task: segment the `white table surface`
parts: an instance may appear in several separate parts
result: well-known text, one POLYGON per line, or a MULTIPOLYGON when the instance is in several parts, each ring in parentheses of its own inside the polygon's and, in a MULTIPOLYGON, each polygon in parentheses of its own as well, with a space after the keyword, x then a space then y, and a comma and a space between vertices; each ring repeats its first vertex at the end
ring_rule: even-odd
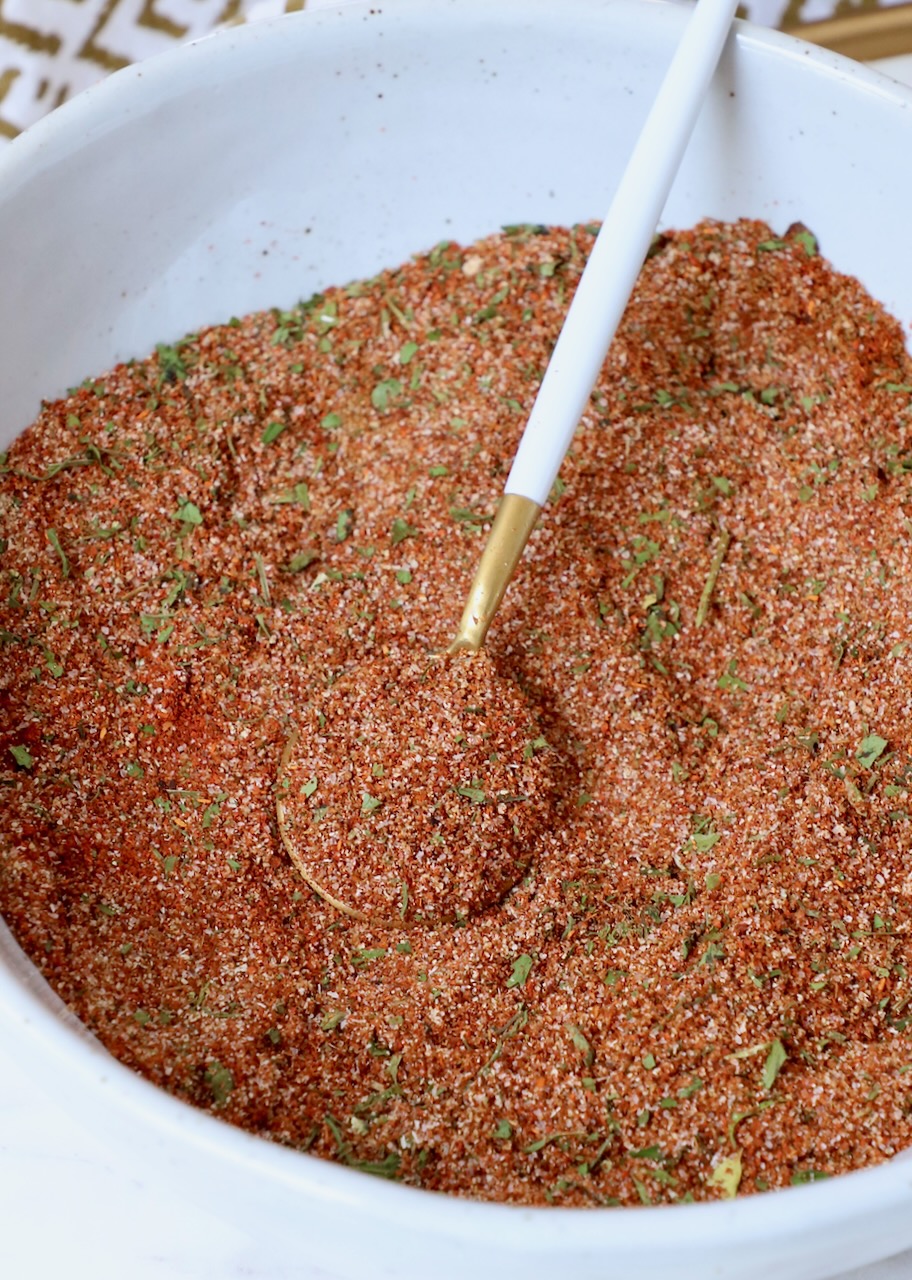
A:
MULTIPOLYGON (((302 1257, 266 1258, 264 1242, 254 1240, 234 1226, 228 1206, 223 1217, 210 1214, 128 1174, 102 1142, 35 1084, 17 1067, 13 1046, 0 1044, 0 1277, 9 1280, 223 1280, 320 1280, 302 1257)), ((896 1258, 843 1275, 837 1280, 912 1280, 912 1250, 896 1258)), ((897 78, 912 84, 912 55, 875 64, 897 78)))

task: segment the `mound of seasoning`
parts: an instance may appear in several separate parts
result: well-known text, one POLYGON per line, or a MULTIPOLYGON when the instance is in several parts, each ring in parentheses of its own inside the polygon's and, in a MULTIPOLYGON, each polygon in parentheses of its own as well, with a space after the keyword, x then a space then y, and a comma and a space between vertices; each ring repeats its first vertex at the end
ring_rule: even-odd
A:
POLYGON ((277 795, 279 829, 293 862, 313 889, 346 914, 365 920, 427 923, 464 922, 499 903, 528 870, 539 833, 557 818, 546 739, 539 733, 521 691, 482 652, 393 667, 383 655, 353 667, 312 704, 301 731, 294 733, 283 756, 277 795))
POLYGON ((248 1130, 356 1169, 463 1196, 528 1204, 615 1205, 711 1198, 807 1182, 890 1158, 912 1142, 912 864, 909 646, 912 641, 912 368, 900 328, 860 286, 825 263, 810 232, 745 221, 667 234, 656 240, 569 455, 487 644, 490 663, 514 680, 529 720, 441 682, 439 719, 412 715, 383 671, 420 693, 414 666, 444 647, 460 611, 511 457, 596 229, 517 226, 465 249, 449 243, 373 279, 190 336, 50 402, 0 462, 0 909, 34 964, 115 1056, 167 1090, 248 1130), (467 738, 471 761, 439 767, 452 813, 500 823, 476 877, 446 921, 431 877, 419 920, 414 902, 379 924, 338 912, 294 867, 276 820, 295 782, 294 821, 325 816, 377 873, 385 844, 349 832, 431 821, 408 748, 436 726, 467 738), (365 741, 319 740, 320 715, 340 725, 350 702, 365 741), (472 739, 470 704, 510 749, 472 739), (370 701, 382 702, 391 735, 370 743, 370 701), (503 824, 530 820, 529 839, 503 824))

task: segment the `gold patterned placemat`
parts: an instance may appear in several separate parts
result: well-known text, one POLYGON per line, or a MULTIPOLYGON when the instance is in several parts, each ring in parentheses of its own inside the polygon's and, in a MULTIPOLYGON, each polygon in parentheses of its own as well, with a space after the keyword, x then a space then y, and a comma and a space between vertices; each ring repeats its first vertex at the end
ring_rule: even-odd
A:
MULTIPOLYGON (((112 71, 210 31, 222 23, 253 20, 303 8, 329 7, 346 0, 0 0, 0 147, 47 112, 112 71)), ((787 29, 855 57, 872 58, 912 52, 912 3, 892 4, 883 0, 746 0, 739 11, 756 22, 787 29)))
POLYGON ((0 0, 0 138, 11 139, 54 107, 111 72, 181 42, 210 32, 215 26, 237 15, 241 0, 0 0))
POLYGON ((839 0, 830 16, 811 21, 802 21, 802 14, 809 6, 802 0, 792 0, 783 16, 782 28, 803 38, 859 60, 870 60, 912 53, 912 3, 891 4, 880 8, 875 0, 839 0))

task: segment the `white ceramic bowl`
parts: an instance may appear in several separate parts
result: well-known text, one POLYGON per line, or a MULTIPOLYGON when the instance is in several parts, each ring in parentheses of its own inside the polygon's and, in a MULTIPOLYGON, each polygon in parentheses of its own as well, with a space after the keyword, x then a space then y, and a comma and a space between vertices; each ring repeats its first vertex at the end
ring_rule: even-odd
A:
MULTIPOLYGON (((317 11, 218 35, 119 74, 63 108, 12 145, 0 160, 0 374, 3 445, 36 414, 40 399, 200 325, 259 307, 290 304, 325 285, 367 275, 443 238, 468 239, 519 221, 573 222, 600 216, 686 16, 682 8, 644 0, 383 0, 382 6, 317 11)), ((230 1218, 290 1260, 284 1275, 431 1277, 496 1276, 503 1280, 572 1276, 691 1280, 727 1277, 814 1280, 912 1245, 912 1160, 905 1158, 833 1181, 733 1202, 637 1210, 532 1210, 463 1202, 393 1185, 252 1138, 159 1092, 114 1062, 64 1011, 6 932, 0 935, 0 1032, 29 1070, 109 1142, 123 1171, 176 1190, 193 1204, 230 1207, 230 1218)), ((912 259, 907 242, 912 193, 912 94, 884 78, 775 34, 742 25, 730 44, 666 211, 664 222, 684 226, 703 216, 759 215, 780 230, 798 218, 815 230, 827 257, 862 280, 907 326, 912 316, 912 259)))

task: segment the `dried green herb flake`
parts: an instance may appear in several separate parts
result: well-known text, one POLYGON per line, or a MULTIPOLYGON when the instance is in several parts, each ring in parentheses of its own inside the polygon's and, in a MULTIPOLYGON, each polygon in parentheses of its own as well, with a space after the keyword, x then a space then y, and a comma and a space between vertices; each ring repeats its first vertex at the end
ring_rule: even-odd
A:
POLYGON ((391 529, 391 543, 394 547, 406 539, 414 537, 419 533, 418 528, 410 524, 405 520, 401 518, 396 518, 393 522, 391 529))
POLYGON ((737 1193, 742 1175, 742 1158, 740 1150, 722 1157, 714 1167, 707 1181, 709 1186, 719 1191, 723 1198, 733 1198, 737 1193))
POLYGON ((781 1040, 777 1038, 770 1044, 762 1074, 762 1087, 767 1091, 771 1090, 781 1070, 787 1059, 787 1052, 781 1040))
POLYGON ((863 739, 856 752, 856 758, 863 767, 870 769, 886 749, 888 744, 886 740, 876 734, 870 734, 863 739))
POLYGON ((197 527, 203 524, 203 517, 197 505, 191 501, 188 500, 181 503, 172 518, 186 525, 197 527))
POLYGON ((565 1028, 571 1039, 574 1046, 582 1056, 586 1066, 591 1066, 595 1056, 594 1051, 589 1041, 581 1029, 575 1023, 567 1023, 565 1028))
POLYGON ((512 961, 512 972, 506 983, 507 988, 523 987, 528 978, 534 963, 534 957, 528 954, 524 954, 512 961))
POLYGON ((288 424, 287 422, 276 420, 272 420, 264 429, 261 436, 261 440, 264 445, 268 445, 274 442, 285 430, 288 424))
POLYGON ((46 539, 50 545, 57 554, 61 564, 62 577, 67 578, 70 574, 70 565, 68 559, 61 545, 57 532, 52 528, 46 529, 46 539))
POLYGON ((205 1081, 211 1092, 215 1106, 220 1107, 225 1105, 234 1087, 234 1079, 231 1071, 216 1060, 208 1065, 205 1074, 205 1081))

